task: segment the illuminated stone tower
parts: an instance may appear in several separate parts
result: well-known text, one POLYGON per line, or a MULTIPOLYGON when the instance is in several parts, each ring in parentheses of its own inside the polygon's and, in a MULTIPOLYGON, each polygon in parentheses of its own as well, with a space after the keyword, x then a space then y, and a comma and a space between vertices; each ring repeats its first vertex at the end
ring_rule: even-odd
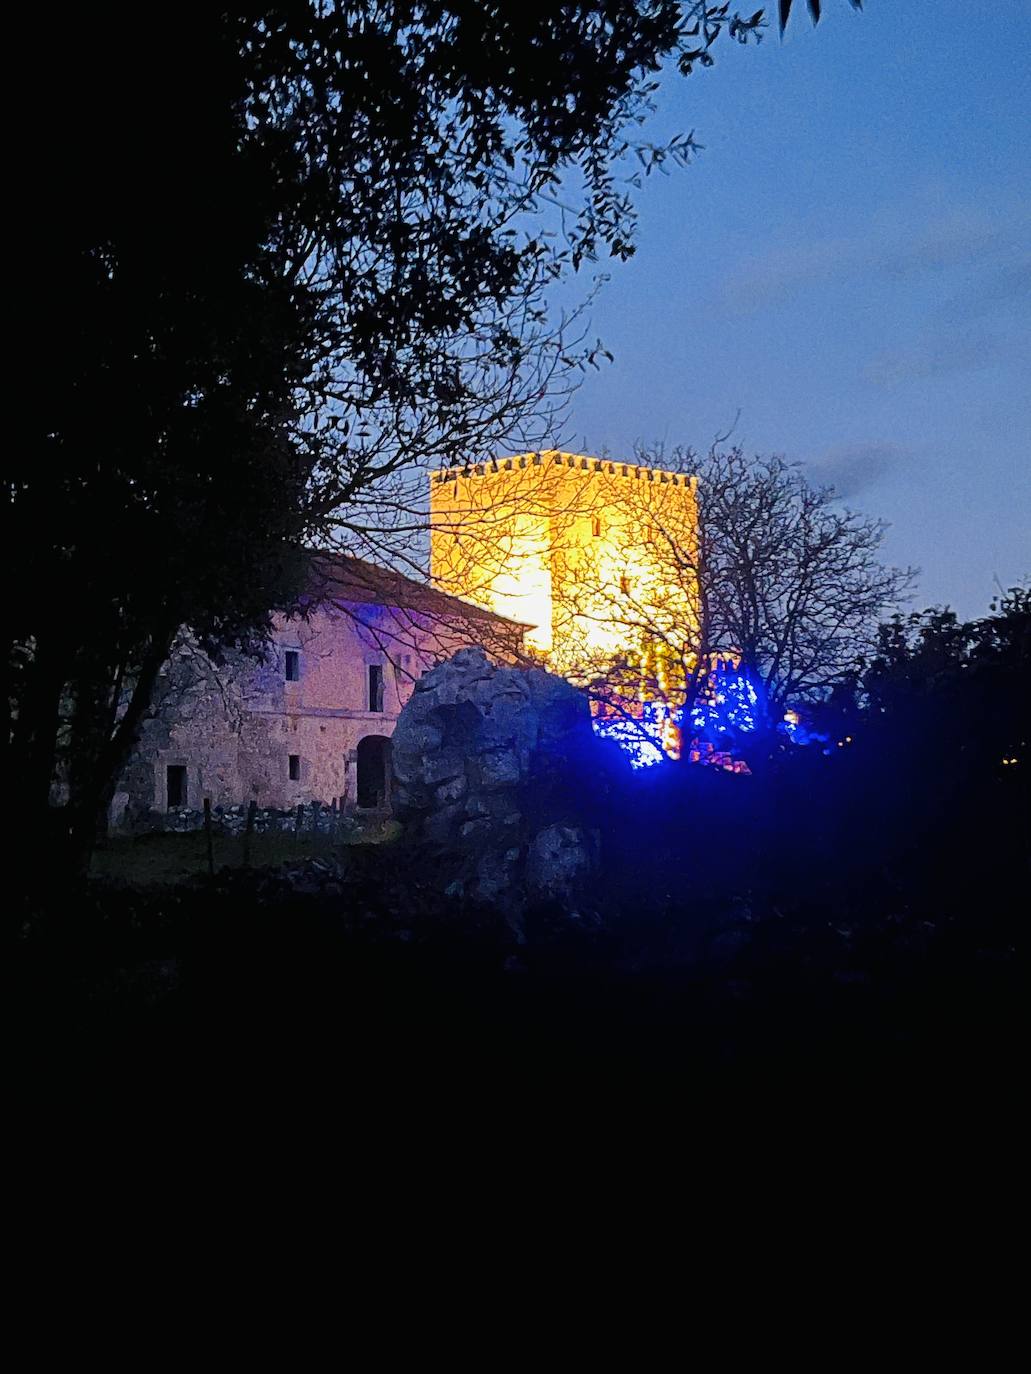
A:
POLYGON ((439 588, 534 628, 525 637, 554 671, 576 678, 604 672, 606 663, 629 657, 642 662, 660 640, 668 647, 671 633, 687 645, 697 620, 694 584, 683 568, 692 566, 697 533, 696 480, 688 475, 548 450, 431 474, 431 577, 439 588))

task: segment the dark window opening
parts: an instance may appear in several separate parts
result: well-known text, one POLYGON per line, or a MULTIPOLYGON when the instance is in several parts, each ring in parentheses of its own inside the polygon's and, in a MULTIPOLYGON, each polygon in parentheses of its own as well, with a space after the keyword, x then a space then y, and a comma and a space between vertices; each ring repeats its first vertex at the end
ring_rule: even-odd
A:
POLYGON ((626 574, 620 576, 620 589, 622 594, 629 595, 630 591, 630 587, 629 580, 626 574))
POLYGON ((166 778, 167 808, 182 807, 187 804, 187 771, 185 765, 167 766, 166 778))
POLYGON ((292 754, 288 756, 288 771, 289 781, 300 781, 300 756, 292 754))
POLYGON ((368 674, 369 710, 375 712, 383 712, 384 687, 383 670, 381 665, 369 665, 368 674))
POLYGON ((287 650, 285 653, 285 680, 295 682, 299 680, 299 651, 287 650))
POLYGON ((601 537, 602 528, 601 527, 602 522, 600 517, 596 516, 591 518, 591 531, 593 539, 601 537))
POLYGON ((357 805, 362 808, 383 808, 389 799, 391 770, 390 763, 391 746, 388 738, 380 736, 368 736, 359 741, 357 748, 357 805))

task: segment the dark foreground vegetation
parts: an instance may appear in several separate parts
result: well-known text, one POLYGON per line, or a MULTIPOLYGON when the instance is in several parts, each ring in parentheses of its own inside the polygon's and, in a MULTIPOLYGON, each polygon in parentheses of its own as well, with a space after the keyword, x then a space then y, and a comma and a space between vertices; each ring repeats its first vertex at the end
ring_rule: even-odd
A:
POLYGON ((862 1082, 872 1092, 942 1090, 959 1102, 973 1089, 1003 1111, 1017 1098, 1020 965, 1031 878, 1027 768, 1014 743, 1027 722, 1027 623, 1015 612, 974 640, 946 616, 888 632, 862 708, 839 706, 842 748, 788 748, 749 778, 690 766, 598 775, 593 819, 602 832, 602 869, 576 906, 539 904, 525 912, 525 941, 501 911, 447 896, 439 851, 398 840, 294 856, 276 868, 230 869, 169 886, 99 879, 49 911, 29 896, 19 939, 20 1059, 46 1091, 114 1089, 129 1101, 149 1092, 298 1093, 327 1107, 364 1093, 460 1090, 470 1102, 515 1089, 658 1086, 671 1104, 706 1087, 804 1082, 816 1101, 862 1082))

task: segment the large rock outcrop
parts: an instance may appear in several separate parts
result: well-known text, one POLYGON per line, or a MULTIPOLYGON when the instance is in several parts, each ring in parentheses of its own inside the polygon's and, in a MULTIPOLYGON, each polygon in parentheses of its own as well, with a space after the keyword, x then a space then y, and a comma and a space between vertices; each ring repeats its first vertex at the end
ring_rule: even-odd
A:
POLYGON ((530 900, 571 898, 597 862, 598 834, 591 824, 590 779, 602 752, 593 734, 587 698, 564 680, 540 669, 494 666, 481 648, 464 649, 423 676, 403 710, 393 736, 394 810, 409 835, 432 843, 450 863, 450 892, 517 909, 530 900))

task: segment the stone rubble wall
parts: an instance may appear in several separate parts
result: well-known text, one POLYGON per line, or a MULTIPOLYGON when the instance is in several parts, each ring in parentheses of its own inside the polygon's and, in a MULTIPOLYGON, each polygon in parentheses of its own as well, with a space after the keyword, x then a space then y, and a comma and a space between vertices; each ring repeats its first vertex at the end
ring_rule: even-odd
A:
POLYGON ((426 842, 454 859, 450 894, 517 908, 539 899, 571 900, 598 860, 598 833, 590 824, 587 790, 599 755, 586 697, 564 680, 542 670, 493 665, 480 648, 464 649, 425 675, 402 711, 393 738, 394 810, 410 838, 426 842))

